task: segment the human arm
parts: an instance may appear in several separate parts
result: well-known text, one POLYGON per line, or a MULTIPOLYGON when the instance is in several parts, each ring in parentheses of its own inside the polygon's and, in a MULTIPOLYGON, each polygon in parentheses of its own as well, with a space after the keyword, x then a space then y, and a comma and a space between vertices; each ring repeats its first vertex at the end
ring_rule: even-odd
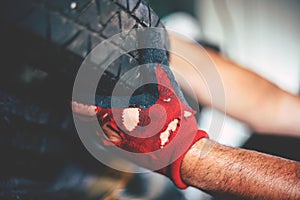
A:
MULTIPOLYGON (((228 147, 204 138, 195 142, 183 157, 178 173, 185 185, 189 186, 193 186, 210 193, 215 196, 227 197, 231 199, 235 198, 252 199, 300 199, 300 164, 294 161, 289 160, 253 151, 237 148, 228 147)), ((107 137, 113 142, 122 142, 119 132, 111 128, 107 128, 104 123, 102 127, 107 137)), ((168 173, 162 173, 169 177, 168 173)))
POLYGON ((212 106, 247 124, 257 132, 282 134, 282 133, 293 136, 300 136, 300 123, 297 122, 300 117, 300 97, 289 93, 281 89, 277 86, 255 73, 242 67, 235 63, 223 57, 218 53, 208 49, 205 50, 199 46, 184 40, 177 36, 170 34, 171 47, 171 51, 176 51, 179 49, 183 51, 188 55, 188 61, 182 58, 178 55, 170 53, 171 70, 179 72, 174 74, 181 87, 188 92, 195 92, 198 101, 203 105, 212 106), (207 56, 209 56, 217 70, 223 83, 226 100, 226 107, 222 106, 223 101, 215 101, 213 106, 211 100, 210 92, 205 84, 213 84, 216 78, 208 72, 211 66, 207 62, 207 56), (189 88, 184 85, 184 80, 175 74, 179 74, 186 79, 188 79, 193 91, 189 91, 189 88), (197 70, 204 74, 205 79, 200 76, 197 70), (194 65, 188 62, 191 61, 194 65))
MULTIPOLYGON (((175 168, 171 167, 173 172, 176 172, 176 179, 166 170, 163 174, 169 177, 175 182, 177 186, 193 186, 212 194, 215 196, 221 196, 223 200, 224 197, 250 199, 298 199, 300 196, 300 164, 293 161, 252 151, 224 146, 202 137, 198 137, 193 145, 182 156, 181 162, 175 161, 175 165, 180 167, 174 171, 175 168), (178 180, 182 180, 183 184, 178 185, 178 180)), ((108 122, 102 123, 103 132, 111 142, 118 144, 120 142, 124 141, 124 138, 117 127, 107 126, 108 122)), ((172 157, 173 151, 168 151, 158 158, 152 157, 153 161, 147 160, 153 164, 163 162, 165 158, 172 157)), ((141 146, 139 145, 135 147, 130 145, 127 147, 133 150, 141 150, 147 143, 154 145, 155 141, 150 138, 145 140, 141 146)), ((78 107, 74 105, 74 111, 82 114, 86 114, 86 107, 78 107)), ((191 134, 191 130, 184 129, 184 134, 191 134)), ((144 163, 143 160, 139 160, 138 163, 144 163)), ((132 143, 135 141, 128 141, 125 143, 132 143)), ((191 125, 192 120, 187 123, 191 125)), ((175 145, 178 151, 178 145, 175 145)), ((174 166, 174 163, 170 165, 168 166, 174 166)), ((180 124, 183 126, 186 124, 180 124)), ((170 169, 169 167, 164 169, 170 169)))
POLYGON ((253 151, 243 149, 228 147, 217 143, 207 139, 202 139, 195 143, 192 147, 186 154, 181 165, 181 174, 182 178, 187 184, 203 190, 216 196, 221 195, 222 199, 226 196, 231 198, 256 199, 300 199, 300 163, 253 151))
MULTIPOLYGON (((164 95, 159 98, 160 100, 154 105, 145 110, 140 109, 137 107, 125 108, 117 109, 117 115, 111 116, 111 108, 97 108, 97 117, 102 127, 104 132, 108 139, 119 147, 131 152, 148 153, 158 149, 167 145, 164 138, 166 131, 169 132, 168 136, 170 140, 178 133, 178 129, 169 127, 169 125, 173 125, 174 119, 180 119, 180 127, 190 128, 192 123, 194 128, 197 129, 195 122, 191 117, 193 112, 184 106, 183 105, 179 106, 186 112, 174 113, 176 106, 179 102, 179 99, 174 98, 174 91, 165 90, 164 87, 158 90, 160 94, 164 95), (164 120, 160 120, 160 116, 163 116, 163 112, 169 115, 166 122, 163 128, 155 131, 148 127, 144 129, 143 135, 148 135, 156 134, 153 136, 160 136, 156 141, 154 137, 148 138, 132 138, 131 135, 135 135, 139 133, 139 129, 132 129, 128 120, 125 120, 128 118, 127 111, 133 112, 133 116, 138 116, 134 113, 138 113, 139 116, 148 116, 147 113, 152 113, 156 115, 151 117, 154 126, 163 121, 164 120), (127 129, 130 134, 121 131, 127 129), (113 121, 115 120, 119 121, 118 125, 113 121), (109 129, 105 129, 106 125, 109 125, 109 129), (165 108, 167 112, 164 112, 162 108, 165 108), (154 148, 152 147, 155 145, 159 145, 154 148), (167 94, 171 91, 171 95, 167 94), (172 103, 173 99, 176 101, 172 103), (156 112, 149 112, 152 110, 156 112)), ((167 85, 167 88, 172 88, 170 83, 165 83, 161 84, 160 81, 165 81, 169 79, 164 74, 158 73, 157 79, 159 84, 157 86, 162 86, 167 85)), ((134 127, 146 125, 143 119, 140 123, 140 117, 130 117, 134 123, 134 127)), ((184 128, 179 131, 186 136, 181 139, 186 139, 193 131, 184 128)), ((162 158, 161 156, 156 156, 154 161, 161 162, 162 158)), ((219 169, 221 165, 217 166, 210 166, 214 169, 219 169)), ((184 178, 184 173, 182 173, 184 180, 189 184, 189 180, 184 178)), ((237 154, 228 156, 234 159, 237 154)), ((208 190, 199 185, 197 186, 201 189, 208 190)), ((166 153, 166 157, 170 157, 171 154, 166 153)), ((163 173, 168 176, 172 173, 163 173)), ((220 191, 229 192, 220 188, 220 191)), ((176 124, 178 124, 179 120, 175 120, 176 124)), ((209 165, 202 163, 204 167, 209 165)), ((196 162, 197 158, 191 159, 196 162)), ((181 149, 175 145, 177 149, 181 149)), ((199 178, 202 176, 198 176, 195 178, 199 178)), ((153 160, 147 159, 151 162, 153 160)), ((226 173, 226 166, 224 166, 226 173)), ((176 174, 177 176, 177 170, 175 170, 176 174)), ((97 135, 102 135, 98 133, 97 135)), ((200 99, 201 95, 199 95, 200 99)), ((229 155, 230 151, 228 151, 229 155)))

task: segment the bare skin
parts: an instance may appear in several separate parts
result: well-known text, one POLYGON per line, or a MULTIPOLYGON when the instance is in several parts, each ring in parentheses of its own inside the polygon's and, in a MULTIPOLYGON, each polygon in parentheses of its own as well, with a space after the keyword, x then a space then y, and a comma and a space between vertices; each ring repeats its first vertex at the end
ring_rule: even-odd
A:
POLYGON ((300 163, 285 159, 249 150, 228 147, 206 139, 200 139, 187 153, 183 161, 181 168, 181 175, 184 181, 189 185, 199 188, 216 196, 221 195, 223 200, 226 196, 231 200, 235 197, 239 199, 270 199, 274 200, 291 199, 300 199, 300 163))

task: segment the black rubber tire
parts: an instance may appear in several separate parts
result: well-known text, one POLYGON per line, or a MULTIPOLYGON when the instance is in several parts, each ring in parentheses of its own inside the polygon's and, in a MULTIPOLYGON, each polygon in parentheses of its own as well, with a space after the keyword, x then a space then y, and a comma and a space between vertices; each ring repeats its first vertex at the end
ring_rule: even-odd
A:
MULTIPOLYGON (((82 61, 92 49, 102 41, 120 32, 143 27, 163 27, 158 17, 145 2, 138 0, 5 0, 1 2, 0 20, 1 24, 0 48, 2 65, 2 71, 0 75, 0 152, 2 160, 0 174, 0 199, 81 199, 85 198, 87 188, 85 180, 91 176, 101 176, 108 171, 118 177, 119 173, 104 166, 94 160, 86 151, 78 138, 73 122, 69 102, 71 98, 72 87, 76 73, 82 61)), ((108 95, 125 66, 136 66, 141 60, 141 52, 133 52, 123 56, 104 74, 103 80, 107 85, 107 89, 100 89, 99 93, 108 95)), ((95 196, 96 200, 102 196, 95 196)))

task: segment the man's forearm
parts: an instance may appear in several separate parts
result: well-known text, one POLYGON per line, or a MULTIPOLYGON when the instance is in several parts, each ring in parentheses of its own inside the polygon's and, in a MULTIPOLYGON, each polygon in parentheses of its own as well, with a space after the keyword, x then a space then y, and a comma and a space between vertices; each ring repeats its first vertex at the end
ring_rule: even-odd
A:
POLYGON ((181 174, 184 181, 189 185, 194 186, 215 195, 231 195, 237 197, 249 199, 300 199, 300 164, 296 162, 264 154, 258 152, 224 146, 207 139, 201 139, 186 154, 181 167, 181 174))
POLYGON ((187 93, 192 92, 196 93, 197 100, 203 105, 212 106, 224 112, 235 118, 248 124, 257 132, 284 134, 300 136, 300 125, 297 121, 300 117, 300 98, 284 91, 272 83, 255 73, 242 67, 235 63, 223 57, 219 54, 211 50, 206 50, 194 44, 176 37, 178 36, 170 35, 171 46, 171 50, 182 53, 186 55, 184 59, 178 55, 170 54, 171 69, 175 72, 176 79, 180 85, 187 93), (224 88, 226 100, 226 107, 223 106, 223 102, 217 100, 212 105, 211 96, 206 84, 210 84, 212 89, 216 79, 209 71, 212 66, 207 62, 208 56, 211 58, 222 80, 224 88), (184 84, 187 79, 193 91, 189 87, 184 84), (181 76, 176 76, 177 73, 181 76))
POLYGON ((227 101, 227 112, 232 116, 250 125, 255 131, 263 133, 271 133, 284 134, 294 136, 300 136, 300 126, 299 122, 300 116, 300 97, 287 92, 255 73, 244 68, 222 57, 217 53, 208 49, 207 51, 209 55, 215 63, 223 79, 227 101))

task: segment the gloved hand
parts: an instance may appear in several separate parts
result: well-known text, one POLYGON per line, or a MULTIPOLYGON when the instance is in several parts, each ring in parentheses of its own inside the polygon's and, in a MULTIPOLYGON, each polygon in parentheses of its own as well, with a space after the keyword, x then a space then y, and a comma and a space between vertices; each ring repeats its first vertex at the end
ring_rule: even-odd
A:
POLYGON ((207 136, 206 132, 198 130, 196 121, 194 117, 195 111, 186 105, 177 95, 167 74, 163 68, 158 64, 156 68, 157 87, 159 96, 156 103, 148 108, 144 109, 140 107, 118 108, 103 108, 99 106, 93 106, 87 107, 73 101, 73 111, 81 113, 96 114, 103 131, 102 133, 96 133, 101 136, 103 132, 106 137, 100 137, 104 145, 108 146, 117 146, 126 152, 123 156, 137 164, 149 169, 154 170, 167 176, 175 183, 177 187, 184 189, 188 186, 182 180, 180 174, 180 167, 184 156, 188 149, 198 140, 207 136), (87 111, 82 112, 83 108, 87 111))

